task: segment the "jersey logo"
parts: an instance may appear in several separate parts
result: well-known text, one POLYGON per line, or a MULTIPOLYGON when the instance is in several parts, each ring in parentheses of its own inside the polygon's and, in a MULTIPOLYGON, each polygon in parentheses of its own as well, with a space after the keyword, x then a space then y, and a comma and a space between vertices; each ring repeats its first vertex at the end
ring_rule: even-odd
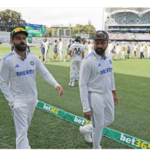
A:
POLYGON ((98 66, 99 67, 102 65, 99 63, 98 66))
POLYGON ((19 68, 19 67, 18 63, 15 67, 15 68, 19 68))
POLYGON ((113 61, 109 60, 110 64, 112 64, 112 62, 113 61))
POLYGON ((33 66, 34 66, 34 62, 32 61, 29 63, 33 66))

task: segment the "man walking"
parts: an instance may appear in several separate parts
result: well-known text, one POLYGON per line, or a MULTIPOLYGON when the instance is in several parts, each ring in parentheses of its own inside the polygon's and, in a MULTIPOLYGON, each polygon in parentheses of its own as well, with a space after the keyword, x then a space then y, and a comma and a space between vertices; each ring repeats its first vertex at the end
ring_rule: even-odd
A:
POLYGON ((70 76, 70 81, 69 86, 74 86, 74 82, 76 79, 76 73, 77 75, 77 80, 79 80, 79 76, 80 70, 81 61, 84 57, 84 50, 83 45, 79 42, 81 42, 81 38, 80 36, 76 36, 75 39, 75 43, 71 45, 70 49, 68 53, 71 57, 71 61, 70 76))
POLYGON ((63 57, 65 63, 66 60, 65 57, 63 55, 63 43, 60 37, 59 41, 59 45, 60 57, 61 58, 60 61, 61 63, 63 57))
POLYGON ((63 89, 57 82, 44 65, 37 56, 26 51, 27 43, 26 38, 29 34, 22 28, 15 28, 11 33, 11 42, 14 46, 15 47, 14 51, 10 53, 4 57, 3 58, 0 65, 0 86, 3 93, 6 99, 8 100, 10 108, 11 108, 15 127, 16 135, 16 148, 19 149, 30 149, 29 142, 27 136, 27 132, 29 128, 34 112, 35 108, 37 104, 37 99, 36 76, 36 69, 40 73, 42 77, 58 91, 61 97, 63 94, 63 89), (7 84, 8 79, 9 81, 9 87, 7 84))
POLYGON ((113 122, 114 120, 114 105, 116 106, 118 102, 117 94, 116 93, 114 77, 113 72, 112 56, 110 54, 106 53, 106 49, 108 45, 108 41, 109 39, 108 34, 104 31, 97 31, 94 36, 93 41, 94 39, 94 51, 85 57, 81 65, 80 78, 79 86, 80 90, 80 96, 83 108, 84 117, 91 121, 92 118, 92 124, 80 127, 79 126, 79 130, 84 136, 86 141, 91 142, 93 141, 93 148, 96 149, 101 149, 100 143, 102 136, 103 132, 103 128, 107 126, 113 122), (91 132, 92 134, 92 138, 94 139, 91 139, 91 132))

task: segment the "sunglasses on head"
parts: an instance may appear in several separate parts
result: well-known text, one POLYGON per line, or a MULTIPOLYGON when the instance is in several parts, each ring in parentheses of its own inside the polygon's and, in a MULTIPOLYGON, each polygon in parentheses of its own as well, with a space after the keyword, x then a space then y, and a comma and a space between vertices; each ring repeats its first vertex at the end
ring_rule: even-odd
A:
POLYGON ((17 28, 13 30, 11 36, 12 36, 14 32, 17 33, 15 32, 25 31, 25 29, 21 28, 17 28))
POLYGON ((96 33, 95 36, 95 38, 107 38, 107 36, 103 33, 96 33))

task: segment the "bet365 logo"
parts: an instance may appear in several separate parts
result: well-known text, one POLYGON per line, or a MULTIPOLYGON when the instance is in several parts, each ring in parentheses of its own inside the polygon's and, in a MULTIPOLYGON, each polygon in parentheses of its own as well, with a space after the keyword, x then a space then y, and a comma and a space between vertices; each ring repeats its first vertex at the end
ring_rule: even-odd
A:
POLYGON ((126 137, 122 132, 120 139, 120 141, 126 142, 128 144, 136 147, 137 148, 146 149, 150 149, 150 144, 146 142, 142 142, 140 139, 136 139, 131 137, 126 137))

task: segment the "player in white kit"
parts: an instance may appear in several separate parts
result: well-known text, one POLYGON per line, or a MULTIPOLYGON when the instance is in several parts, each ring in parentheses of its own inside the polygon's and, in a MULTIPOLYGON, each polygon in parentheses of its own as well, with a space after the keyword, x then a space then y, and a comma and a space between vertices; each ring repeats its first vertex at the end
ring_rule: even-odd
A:
POLYGON ((86 51, 85 50, 89 51, 88 50, 87 48, 86 39, 84 38, 82 39, 82 43, 84 50, 84 56, 85 58, 85 53, 86 51))
POLYGON ((45 62, 47 62, 47 58, 48 58, 50 62, 51 60, 52 59, 48 56, 49 48, 49 43, 47 39, 45 39, 45 42, 43 44, 45 48, 45 62))
POLYGON ((111 41, 109 41, 108 48, 108 52, 110 55, 113 48, 113 43, 112 45, 111 41))
POLYGON ((121 50, 121 48, 119 44, 118 42, 115 47, 116 55, 116 56, 115 60, 119 59, 117 60, 121 59, 119 58, 119 54, 121 50))
POLYGON ((117 94, 116 93, 114 77, 113 73, 113 69, 112 56, 106 52, 106 49, 108 45, 108 41, 109 39, 108 34, 104 31, 97 31, 94 36, 94 51, 85 57, 81 65, 80 78, 79 86, 80 90, 80 96, 83 108, 84 117, 88 119, 88 120, 92 120, 92 124, 84 126, 79 126, 79 130, 84 136, 86 141, 89 142, 93 142, 93 148, 96 149, 101 149, 100 143, 102 136, 103 132, 103 128, 107 126, 113 122, 114 120, 114 105, 116 106, 118 102, 117 94), (91 137, 91 132, 92 134, 92 140, 91 137))
POLYGON ((63 43, 60 37, 59 41, 59 45, 60 57, 61 58, 60 61, 61 63, 63 57, 65 63, 66 60, 65 57, 63 55, 63 43))
POLYGON ((137 44, 135 41, 133 48, 132 54, 132 58, 136 58, 137 54, 137 47, 138 49, 137 44))
POLYGON ((89 40, 88 42, 88 54, 90 54, 93 50, 93 45, 89 40))
POLYGON ((149 42, 147 46, 148 50, 148 58, 150 58, 150 44, 149 42))
POLYGON ((83 45, 79 42, 81 42, 81 38, 80 36, 76 36, 75 41, 75 43, 71 45, 70 49, 68 53, 71 57, 71 61, 70 76, 70 81, 69 85, 72 86, 74 86, 74 82, 76 79, 76 74, 77 72, 77 77, 79 81, 79 77, 80 69, 81 61, 84 57, 84 50, 83 45))
POLYGON ((36 69, 40 73, 43 78, 57 90, 60 94, 60 97, 63 93, 63 89, 57 82, 49 72, 42 62, 41 61, 37 56, 26 51, 27 44, 26 42, 26 38, 29 34, 22 28, 15 28, 11 33, 11 41, 13 44, 15 48, 15 50, 4 57, 3 58, 0 65, 0 86, 3 93, 6 99, 8 100, 10 108, 11 108, 15 127, 16 135, 16 148, 19 149, 29 149, 31 148, 27 137, 27 132, 29 128, 34 112, 35 108, 37 104, 37 98, 36 77, 36 69), (7 83, 9 79, 9 87, 7 83))

